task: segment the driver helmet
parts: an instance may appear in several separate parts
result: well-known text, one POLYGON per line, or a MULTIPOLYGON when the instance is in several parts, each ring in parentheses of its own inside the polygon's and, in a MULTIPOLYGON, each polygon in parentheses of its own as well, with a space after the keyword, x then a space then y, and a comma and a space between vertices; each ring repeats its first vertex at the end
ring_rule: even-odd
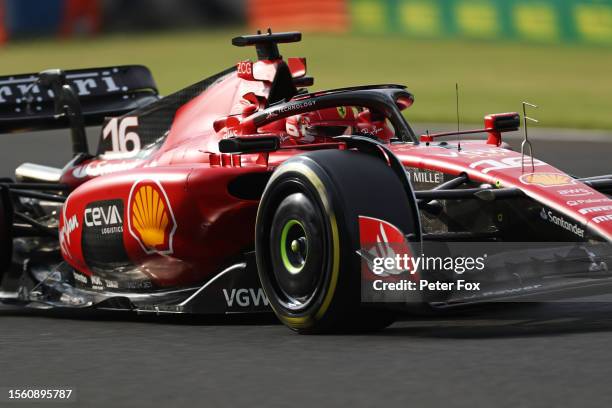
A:
POLYGON ((299 143, 311 143, 324 142, 336 136, 352 134, 355 128, 356 122, 356 113, 351 106, 338 106, 292 116, 287 118, 286 123, 286 131, 288 135, 294 138, 299 143))

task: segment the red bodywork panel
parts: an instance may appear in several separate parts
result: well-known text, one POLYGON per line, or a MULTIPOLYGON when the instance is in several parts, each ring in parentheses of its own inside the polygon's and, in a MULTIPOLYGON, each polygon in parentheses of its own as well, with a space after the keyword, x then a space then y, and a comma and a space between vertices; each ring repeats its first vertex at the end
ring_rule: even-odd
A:
POLYGON ((137 169, 97 178, 83 184, 72 193, 65 205, 60 229, 63 257, 75 268, 88 275, 95 273, 105 275, 103 269, 92 267, 98 260, 96 255, 84 253, 84 247, 102 250, 114 241, 118 244, 113 248, 125 247, 127 258, 122 261, 139 269, 139 276, 150 279, 160 286, 182 286, 197 283, 219 271, 232 260, 231 254, 240 254, 251 247, 258 202, 250 200, 239 200, 229 194, 227 187, 229 182, 240 175, 267 171, 264 167, 213 167, 198 164, 190 166, 180 165, 137 169), (70 220, 76 215, 79 226, 69 233, 64 233, 65 220, 70 220), (109 221, 114 210, 114 199, 123 202, 116 224, 109 221), (99 238, 108 240, 102 243, 83 234, 86 229, 93 229, 99 238), (156 233, 160 236, 159 245, 142 237, 156 233))
MULTIPOLYGON (((218 141, 226 134, 214 132, 213 124, 218 118, 240 112, 252 102, 242 97, 251 94, 266 96, 271 82, 243 80, 232 74, 178 109, 169 132, 162 146, 145 159, 125 158, 110 160, 98 157, 66 170, 60 181, 76 187, 65 204, 60 220, 60 239, 63 258, 78 271, 89 276, 96 275, 112 284, 121 278, 104 266, 104 257, 117 263, 112 269, 128 268, 133 276, 129 279, 151 283, 133 288, 168 287, 196 285, 206 280, 236 260, 248 249, 252 249, 257 201, 237 198, 228 193, 228 184, 241 175, 269 172, 268 165, 260 160, 260 155, 228 155, 219 153, 218 141), (156 195, 158 199, 147 197, 147 201, 137 208, 134 196, 141 187, 146 188, 147 183, 153 183, 150 196, 156 195), (155 247, 143 242, 139 228, 151 235, 156 234, 171 244, 155 247), (139 212, 150 213, 149 225, 144 226, 135 221, 139 212), (168 223, 164 225, 161 213, 167 214, 168 223), (103 253, 99 258, 95 253, 96 249, 103 253), (95 234, 85 233, 91 228, 95 234), (122 245, 126 252, 119 251, 122 245)), ((258 61, 254 65, 268 77, 264 70, 275 70, 276 62, 258 61)))

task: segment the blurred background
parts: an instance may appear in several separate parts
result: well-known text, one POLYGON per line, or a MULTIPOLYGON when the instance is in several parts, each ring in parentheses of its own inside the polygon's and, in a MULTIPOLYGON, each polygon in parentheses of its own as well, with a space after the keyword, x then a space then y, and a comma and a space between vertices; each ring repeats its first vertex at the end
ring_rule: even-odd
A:
POLYGON ((243 59, 254 58, 254 50, 234 48, 230 44, 231 37, 270 27, 275 31, 298 30, 305 32, 302 43, 285 45, 280 49, 284 56, 306 56, 309 62, 309 73, 315 77, 315 89, 371 83, 404 83, 416 96, 416 102, 406 115, 415 122, 455 122, 455 82, 460 84, 462 122, 480 123, 485 113, 519 110, 521 101, 528 100, 541 106, 536 115, 545 127, 612 129, 612 0, 172 0, 0 0, 0 75, 33 72, 52 67, 67 68, 139 63, 151 67, 162 93, 166 94, 206 77, 243 59))

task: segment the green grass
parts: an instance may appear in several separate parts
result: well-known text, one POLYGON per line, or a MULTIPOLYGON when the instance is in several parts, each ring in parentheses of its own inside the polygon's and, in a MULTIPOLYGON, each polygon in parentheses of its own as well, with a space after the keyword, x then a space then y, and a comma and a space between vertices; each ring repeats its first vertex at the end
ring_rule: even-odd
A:
MULTIPOLYGON (((305 34, 302 43, 281 45, 281 53, 286 56, 307 56, 311 73, 316 78, 315 89, 373 83, 403 83, 416 95, 416 102, 407 115, 412 121, 451 122, 455 120, 455 83, 459 82, 461 90, 461 114, 463 122, 481 122, 484 114, 520 110, 520 101, 527 100, 541 106, 533 115, 540 119, 542 126, 612 129, 612 50, 598 47, 481 42, 420 40, 382 36, 340 36, 305 34)), ((242 33, 238 30, 219 32, 187 32, 122 36, 116 35, 84 40, 17 42, 0 49, 2 64, 0 71, 2 75, 36 71, 53 67, 71 68, 120 64, 140 63, 151 67, 162 93, 167 94, 231 65, 241 59, 254 58, 254 50, 237 48, 230 45, 230 37, 242 33)))

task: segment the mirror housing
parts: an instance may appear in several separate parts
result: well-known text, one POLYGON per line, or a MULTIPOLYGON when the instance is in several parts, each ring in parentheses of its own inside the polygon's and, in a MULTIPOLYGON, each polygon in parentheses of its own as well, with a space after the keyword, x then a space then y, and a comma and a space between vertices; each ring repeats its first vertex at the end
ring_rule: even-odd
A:
POLYGON ((259 153, 277 151, 280 147, 280 139, 276 136, 248 136, 246 137, 234 137, 223 139, 219 142, 219 149, 221 153, 259 153))
POLYGON ((488 134, 487 144, 490 144, 500 146, 502 141, 501 133, 515 131, 519 129, 520 125, 520 115, 516 112, 492 114, 490 114, 484 117, 484 122, 485 128, 488 134))

